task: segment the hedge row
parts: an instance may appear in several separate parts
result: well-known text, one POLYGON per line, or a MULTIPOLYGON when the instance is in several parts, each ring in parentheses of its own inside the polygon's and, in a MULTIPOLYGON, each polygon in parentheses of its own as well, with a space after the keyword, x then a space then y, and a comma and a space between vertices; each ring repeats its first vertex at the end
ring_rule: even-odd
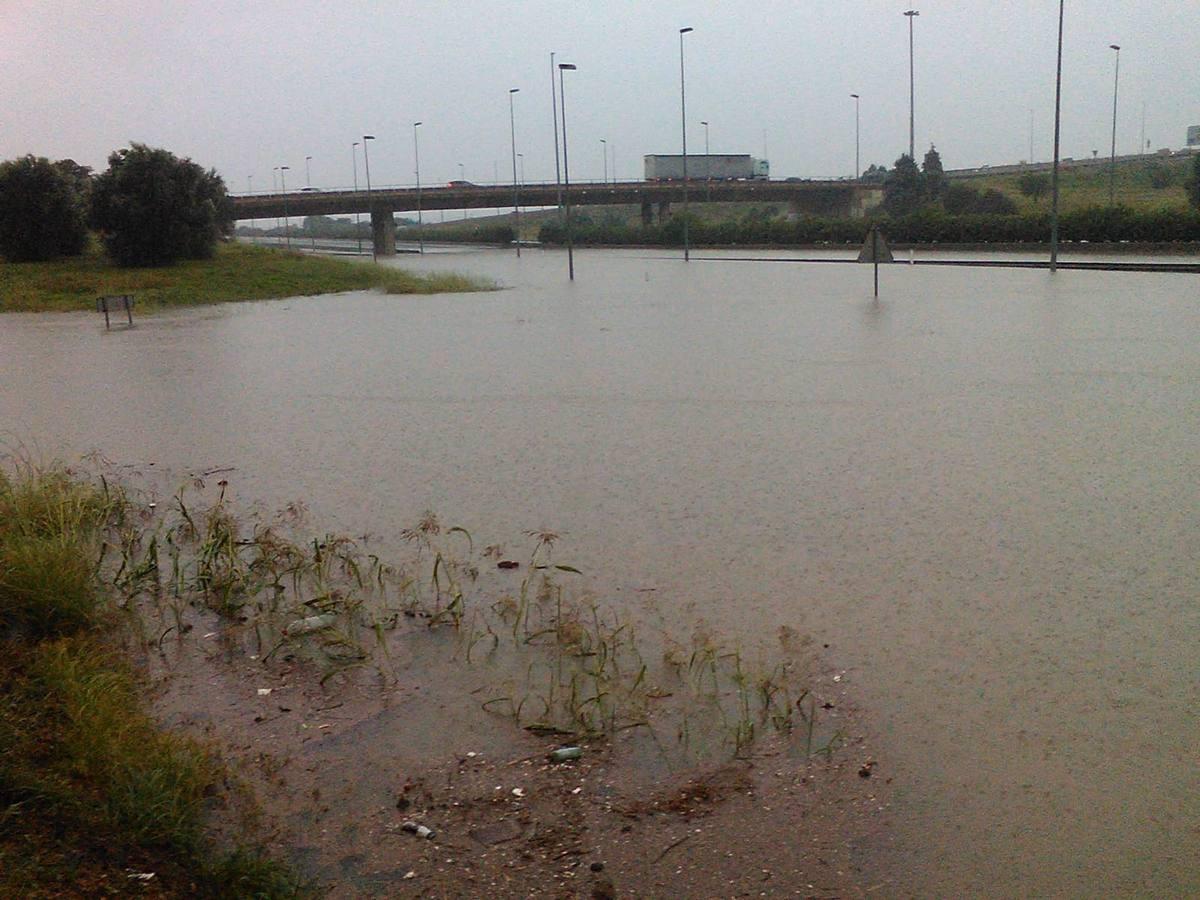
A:
MULTIPOLYGON (((691 243, 714 246, 753 244, 781 245, 816 244, 861 244, 872 225, 879 225, 891 241, 903 243, 1038 243, 1050 240, 1050 218, 1048 213, 1017 215, 951 215, 939 210, 929 209, 902 218, 840 219, 805 217, 790 221, 779 219, 711 222, 693 218, 689 220, 689 236, 691 243)), ((1119 206, 1077 210, 1060 215, 1060 238, 1065 241, 1114 242, 1200 242, 1200 211, 1170 209, 1142 212, 1119 206)), ((682 243, 683 219, 678 216, 665 224, 644 226, 619 223, 595 223, 586 219, 574 222, 573 235, 576 243, 596 245, 632 244, 669 247, 682 243)), ((565 230, 560 222, 545 222, 538 235, 543 243, 556 244, 565 243, 565 230)))
POLYGON ((396 231, 397 240, 416 242, 419 238, 433 242, 452 242, 494 244, 509 244, 515 239, 515 232, 512 226, 507 224, 493 224, 446 226, 440 224, 434 227, 427 227, 423 231, 413 226, 399 227, 396 231))

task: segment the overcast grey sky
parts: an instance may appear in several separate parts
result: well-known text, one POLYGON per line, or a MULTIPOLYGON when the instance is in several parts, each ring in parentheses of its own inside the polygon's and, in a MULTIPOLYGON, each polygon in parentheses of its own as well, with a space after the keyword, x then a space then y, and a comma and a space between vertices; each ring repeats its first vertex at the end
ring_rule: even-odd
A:
MULTIPOLYGON (((413 121, 421 120, 422 181, 432 184, 458 178, 460 161, 470 181, 511 177, 507 89, 516 87, 517 140, 529 181, 554 178, 549 53, 580 68, 566 77, 572 177, 601 177, 601 139, 608 139, 621 177, 637 177, 643 153, 680 152, 679 27, 695 28, 686 38, 689 152, 703 152, 703 120, 710 121, 712 152, 767 153, 775 176, 849 175, 855 158, 853 91, 862 95, 862 161, 891 164, 908 143, 908 2, 861 0, 722 2, 511 2, 194 0, 0 0, 0 159, 31 153, 102 167, 110 150, 137 141, 164 147, 218 170, 234 190, 270 188, 273 166, 290 165, 289 186, 302 187, 307 154, 315 187, 347 186, 352 180, 351 143, 364 133, 375 134, 370 163, 373 183, 413 182, 413 121)), ((1057 1, 1051 0, 916 2, 916 140, 919 155, 935 142, 948 168, 1015 161, 1028 156, 1031 108, 1036 159, 1051 158, 1057 1)), ((1200 0, 1067 0, 1063 113, 1063 156, 1106 154, 1110 143, 1114 42, 1121 45, 1118 153, 1138 150, 1145 104, 1145 134, 1155 147, 1181 147, 1187 125, 1200 123, 1200 0)))

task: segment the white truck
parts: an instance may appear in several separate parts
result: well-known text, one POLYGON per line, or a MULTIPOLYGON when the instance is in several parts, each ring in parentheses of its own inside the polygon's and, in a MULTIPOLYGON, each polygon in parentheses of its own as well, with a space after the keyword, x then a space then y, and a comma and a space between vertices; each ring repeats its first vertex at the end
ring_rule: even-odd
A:
MULTIPOLYGON (((689 154, 687 158, 687 181, 764 180, 769 179, 769 161, 752 158, 749 154, 689 154)), ((644 156, 645 181, 675 181, 684 179, 683 156, 679 154, 652 154, 644 156)))

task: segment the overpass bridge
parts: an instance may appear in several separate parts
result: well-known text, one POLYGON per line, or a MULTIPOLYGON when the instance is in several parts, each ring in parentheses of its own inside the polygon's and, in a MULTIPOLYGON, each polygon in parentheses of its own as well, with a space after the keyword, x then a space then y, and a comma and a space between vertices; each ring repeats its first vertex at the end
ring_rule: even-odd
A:
MULTIPOLYGON (((501 208, 514 206, 514 193, 512 184, 478 185, 468 184, 433 187, 387 187, 362 190, 301 191, 233 196, 234 214, 236 220, 370 213, 376 255, 395 254, 394 213, 422 210, 501 208)), ((787 202, 792 213, 859 218, 882 201, 882 186, 849 180, 827 181, 714 181, 710 183, 697 179, 687 183, 690 202, 787 202)), ((644 222, 652 222, 656 208, 660 221, 670 215, 672 204, 683 202, 683 182, 648 182, 571 183, 568 196, 572 206, 599 205, 640 205, 644 222)), ((560 189, 555 183, 521 184, 515 200, 522 207, 557 207, 560 189)), ((566 200, 569 190, 564 186, 561 191, 566 200)))

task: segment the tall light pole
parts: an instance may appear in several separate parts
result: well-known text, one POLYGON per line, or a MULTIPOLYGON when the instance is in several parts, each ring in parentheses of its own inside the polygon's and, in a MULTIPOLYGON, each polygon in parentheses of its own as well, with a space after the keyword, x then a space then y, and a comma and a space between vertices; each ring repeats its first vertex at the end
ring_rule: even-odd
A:
POLYGON ((284 209, 284 223, 286 246, 290 250, 290 223, 288 213, 288 197, 286 187, 286 179, 285 172, 291 170, 289 166, 283 165, 279 167, 280 171, 281 191, 283 195, 284 209))
MULTIPOLYGON (((357 172, 357 149, 361 142, 356 141, 352 143, 352 159, 354 175, 354 190, 356 205, 357 207, 357 195, 358 191, 357 172)), ((358 246, 358 255, 362 254, 362 243, 360 213, 356 209, 355 216, 355 230, 358 246)))
POLYGON ((1029 147, 1029 152, 1028 161, 1030 165, 1034 165, 1034 111, 1031 107, 1030 112, 1029 147))
POLYGON ((516 254, 520 259, 521 251, 520 211, 519 196, 519 186, 517 170, 517 153, 515 147, 515 128, 514 95, 519 92, 520 88, 511 88, 509 92, 510 118, 510 132, 512 155, 513 181, 513 192, 515 223, 515 232, 516 254))
POLYGON ((573 239, 571 221, 569 170, 567 143, 567 135, 565 105, 565 87, 563 76, 564 71, 575 71, 578 67, 573 64, 558 64, 559 78, 559 95, 561 100, 562 124, 562 135, 563 191, 562 196, 565 203, 565 226, 568 250, 569 278, 572 282, 574 278, 573 255, 573 239))
POLYGON ((373 206, 372 194, 369 170, 369 163, 368 142, 374 140, 376 136, 370 135, 364 135, 362 139, 364 152, 364 157, 367 186, 368 210, 370 216, 372 237, 372 251, 373 261, 377 261, 377 243, 375 239, 375 220, 373 206))
POLYGON ((1052 178, 1051 245, 1050 268, 1051 274, 1057 271, 1059 232, 1058 212, 1059 208, 1059 172, 1062 59, 1063 28, 1065 0, 1060 0, 1057 52, 1055 107, 1052 178))
POLYGON ((902 14, 908 18, 910 35, 910 130, 909 157, 915 161, 915 92, 914 69, 914 53, 913 24, 915 17, 919 16, 919 11, 909 9, 902 14))
POLYGON ((518 153, 517 156, 519 163, 519 169, 520 171, 519 180, 521 184, 525 184, 524 153, 518 153))
POLYGON ((1112 131, 1112 139, 1110 157, 1110 188, 1109 205, 1113 207, 1115 200, 1115 156, 1117 113, 1117 103, 1119 76, 1120 46, 1112 43, 1109 48, 1115 51, 1114 89, 1113 102, 1112 131))
MULTIPOLYGON (((251 233, 252 243, 257 243, 255 234, 256 228, 256 218, 251 218, 251 233)), ((248 174, 247 178, 248 188, 248 194, 253 194, 252 180, 253 176, 248 174)))
POLYGON ((607 185, 608 179, 608 168, 607 164, 608 160, 607 149, 607 139, 600 139, 600 141, 602 152, 602 161, 603 165, 602 172, 602 184, 607 185))
POLYGON ((682 156, 683 200, 684 207, 683 220, 684 259, 686 263, 690 258, 689 233, 688 217, 689 219, 686 126, 685 74, 684 69, 684 36, 694 30, 692 27, 679 28, 680 54, 681 100, 682 156))
MULTIPOLYGON (((313 156, 305 156, 306 187, 311 189, 310 166, 310 162, 313 156)), ((315 253, 315 233, 310 232, 310 246, 315 253)))
POLYGON ((860 154, 860 95, 856 93, 849 94, 855 101, 855 166, 854 179, 857 180, 861 177, 860 154))
POLYGON ((413 123, 414 143, 414 152, 417 196, 418 230, 419 252, 423 254, 423 227, 422 204, 422 193, 419 164, 419 152, 418 129, 422 124, 421 120, 413 123))
MULTIPOLYGON (((460 182, 465 183, 465 167, 463 163, 460 162, 456 164, 460 170, 460 182)), ((467 218, 467 211, 464 204, 462 211, 462 218, 465 222, 467 218)), ((464 186, 460 183, 460 190, 464 186)))
POLYGON ((557 203, 558 208, 561 212, 563 206, 562 183, 559 159, 559 145, 558 138, 559 130, 558 107, 555 80, 555 53, 551 52, 550 56, 554 135, 557 203))
POLYGON ((704 126, 705 136, 706 183, 706 202, 711 201, 711 159, 709 141, 709 127, 710 123, 707 121, 701 121, 700 125, 704 126))
MULTIPOLYGON (((278 192, 278 179, 277 174, 279 171, 279 167, 275 166, 272 170, 272 192, 274 193, 278 192)), ((278 230, 281 226, 280 217, 277 214, 276 219, 276 229, 278 230)))

